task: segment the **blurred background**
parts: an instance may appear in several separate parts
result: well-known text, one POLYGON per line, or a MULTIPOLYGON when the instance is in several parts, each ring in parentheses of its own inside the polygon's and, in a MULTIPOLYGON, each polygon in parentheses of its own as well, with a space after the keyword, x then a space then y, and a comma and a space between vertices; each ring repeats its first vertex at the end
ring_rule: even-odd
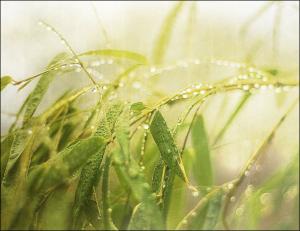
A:
MULTIPOLYGON (((151 57, 155 41, 160 31, 163 20, 175 3, 166 1, 162 2, 140 1, 141 2, 113 1, 94 2, 86 1, 48 1, 41 2, 29 1, 2 1, 1 6, 1 76, 10 75, 17 81, 41 72, 52 57, 58 53, 67 50, 55 35, 37 24, 40 19, 50 24, 58 30, 78 53, 88 50, 110 48, 131 50, 151 57)), ((266 71, 275 71, 277 78, 299 79, 299 1, 276 2, 271 4, 263 1, 201 1, 196 3, 195 12, 191 14, 192 2, 188 2, 182 12, 177 18, 165 61, 165 64, 172 64, 193 59, 217 59, 245 63, 266 71)), ((218 146, 213 147, 213 158, 216 183, 222 183, 231 179, 238 174, 245 162, 287 108, 299 96, 298 87, 287 92, 277 95, 272 91, 264 91, 252 96, 227 132, 218 146)), ((285 166, 293 159, 299 148, 299 114, 297 106, 279 129, 270 149, 261 161, 262 171, 249 180, 247 184, 257 184, 263 179, 285 166)), ((188 68, 182 68, 166 74, 157 83, 157 90, 168 95, 197 81, 212 83, 232 75, 235 71, 228 67, 205 65, 188 68)), ((212 97, 203 112, 209 137, 214 137, 226 121, 241 96, 240 92, 227 94, 223 97, 212 97), (225 102, 226 107, 220 111, 225 102)), ((14 115, 34 85, 34 83, 20 91, 11 86, 1 93, 1 133, 5 134, 14 119, 14 115)), ((50 88, 44 103, 46 105, 53 101, 53 95, 65 88, 81 87, 86 79, 78 75, 78 79, 67 76, 55 82, 50 88)), ((173 114, 165 112, 174 124, 183 108, 174 108, 173 114)), ((152 94, 151 89, 141 89, 135 93, 134 101, 143 98, 145 93, 152 94)), ((299 198, 298 189, 293 184, 289 190, 297 191, 295 195, 299 198)), ((299 187, 299 175, 297 179, 299 187)))

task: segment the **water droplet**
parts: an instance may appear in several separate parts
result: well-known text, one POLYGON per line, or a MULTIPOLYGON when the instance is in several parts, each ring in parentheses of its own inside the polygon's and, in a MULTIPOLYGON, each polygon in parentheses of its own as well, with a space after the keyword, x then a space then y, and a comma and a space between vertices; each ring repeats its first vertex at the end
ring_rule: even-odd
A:
POLYGON ((194 87, 198 90, 201 88, 202 84, 199 84, 194 87))
POLYGON ((192 192, 193 197, 198 197, 199 196, 199 192, 197 191, 193 191, 195 192, 192 192))
POLYGON ((107 62, 107 64, 111 65, 112 63, 113 65, 114 61, 113 59, 109 59, 107 62))
POLYGON ((264 193, 260 196, 260 200, 261 204, 265 205, 270 204, 270 203, 272 199, 272 194, 270 193, 264 193))
POLYGON ((141 83, 139 82, 134 82, 132 86, 133 86, 133 88, 137 89, 141 88, 141 83))
POLYGON ((255 85, 254 83, 254 87, 257 89, 260 88, 260 85, 256 83, 255 85))
POLYGON ((112 211, 112 209, 110 208, 108 208, 108 212, 111 213, 112 211))
POLYGON ((183 94, 182 97, 183 98, 185 99, 189 97, 188 96, 187 94, 183 94))
POLYGON ((150 70, 151 73, 157 72, 155 71, 157 70, 156 67, 151 67, 150 70))
POLYGON ((229 190, 233 188, 234 187, 233 183, 229 183, 227 186, 229 190))
POLYGON ((243 214, 244 210, 244 208, 242 207, 238 207, 240 208, 237 208, 235 212, 237 216, 241 216, 243 214))
POLYGON ((248 86, 250 85, 243 85, 242 89, 245 91, 248 91, 250 87, 248 86))
POLYGON ((233 196, 231 197, 230 198, 230 202, 235 202, 236 200, 237 199, 233 196))
POLYGON ((182 224, 185 224, 183 225, 187 224, 187 220, 185 218, 183 221, 182 219, 182 224))
POLYGON ((63 39, 61 39, 60 41, 64 46, 66 43, 67 42, 63 39))
POLYGON ((207 92, 205 90, 201 90, 200 93, 201 94, 203 95, 207 92))
POLYGON ((254 187, 254 186, 250 184, 251 185, 248 185, 245 191, 246 198, 247 197, 248 197, 253 193, 254 187))
POLYGON ((97 87, 93 87, 92 90, 93 93, 96 93, 98 91, 97 87))
POLYGON ((129 169, 129 174, 131 178, 133 178, 137 177, 138 173, 136 169, 132 168, 129 169))
POLYGON ((147 124, 143 124, 143 128, 146 130, 149 129, 149 125, 147 124))
POLYGON ((93 125, 89 128, 92 130, 96 129, 95 128, 95 126, 93 125))
POLYGON ((250 175, 250 174, 249 170, 246 170, 244 174, 246 177, 250 175))
POLYGON ((255 166, 255 170, 258 172, 262 171, 261 170, 261 165, 260 164, 256 164, 255 166))
POLYGON ((33 133, 31 129, 27 130, 27 133, 30 135, 33 133))
POLYGON ((171 153, 171 149, 168 149, 167 152, 170 153, 171 153))
POLYGON ((145 166, 141 166, 141 169, 142 171, 145 170, 145 166))

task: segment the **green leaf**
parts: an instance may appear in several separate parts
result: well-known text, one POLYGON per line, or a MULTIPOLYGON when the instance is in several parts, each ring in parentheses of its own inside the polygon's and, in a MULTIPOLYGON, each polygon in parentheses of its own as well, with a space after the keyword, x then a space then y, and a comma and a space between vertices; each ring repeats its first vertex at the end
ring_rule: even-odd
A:
MULTIPOLYGON (((25 102, 26 102, 26 106, 24 114, 23 124, 26 124, 33 115, 40 103, 48 88, 50 84, 54 78, 56 73, 55 71, 51 71, 46 73, 41 76, 39 81, 34 89, 27 98, 25 102)), ((50 63, 48 67, 56 64, 67 57, 67 53, 61 53, 54 57, 54 58, 50 63)))
POLYGON ((195 153, 195 160, 193 163, 193 168, 194 176, 196 177, 197 183, 198 184, 202 186, 211 186, 213 183, 213 173, 210 156, 209 144, 207 134, 205 129, 204 120, 202 115, 200 115, 195 118, 194 125, 193 123, 191 133, 192 135, 192 142, 195 153))
POLYGON ((79 55, 80 56, 108 56, 116 58, 127 59, 132 60, 141 64, 147 64, 147 62, 148 62, 146 57, 142 55, 131 51, 123 50, 103 49, 105 50, 93 50, 85 52, 79 55))
POLYGON ((164 165, 164 162, 161 157, 157 162, 154 168, 152 179, 152 189, 154 192, 158 192, 160 190, 162 182, 164 165))
POLYGON ((237 105, 235 109, 228 119, 223 127, 217 135, 214 141, 214 145, 215 144, 221 139, 236 117, 248 100, 250 98, 251 94, 249 93, 245 93, 237 105))
POLYGON ((62 183, 65 181, 88 160, 89 157, 105 148, 107 142, 100 137, 92 137, 87 139, 78 141, 63 150, 55 156, 44 163, 40 165, 33 168, 30 172, 28 177, 30 190, 33 192, 42 191, 46 191, 46 190, 62 183))
POLYGON ((154 64, 160 64, 163 62, 167 49, 168 46, 171 39, 171 35, 178 15, 182 9, 184 2, 185 1, 179 1, 172 9, 167 16, 162 26, 153 51, 153 60, 154 64))
POLYGON ((112 220, 111 216, 111 212, 109 196, 109 172, 111 163, 111 159, 110 157, 106 157, 103 174, 102 189, 102 195, 103 201, 102 199, 103 209, 103 217, 104 229, 107 230, 117 230, 117 229, 113 223, 112 220))
POLYGON ((180 177, 185 181, 187 182, 187 178, 180 158, 179 152, 174 140, 168 127, 162 115, 159 111, 157 111, 154 116, 150 127, 150 130, 155 142, 158 147, 161 154, 162 159, 165 161, 166 165, 180 177))
MULTIPOLYGON (((92 194, 93 187, 97 185, 100 179, 100 166, 104 155, 105 147, 90 157, 82 169, 80 177, 76 191, 74 204, 73 211, 73 228, 81 229, 82 224, 82 220, 79 219, 85 207, 87 202, 89 201, 92 194)), ((109 106, 106 113, 100 121, 97 129, 94 135, 95 136, 103 137, 110 140, 116 123, 118 118, 123 109, 123 104, 120 102, 116 102, 109 106)))
POLYGON ((135 207, 128 227, 128 230, 163 230, 162 225, 160 222, 161 218, 159 213, 154 203, 154 199, 152 198, 147 199, 149 200, 140 203, 135 207))
POLYGON ((9 76, 4 76, 2 77, 1 78, 1 91, 9 84, 14 80, 9 76))
POLYGON ((222 189, 215 189, 200 200, 196 206, 181 220, 176 229, 193 230, 213 230, 219 219, 222 206, 223 197, 224 193, 222 189))
POLYGON ((132 114, 135 115, 135 116, 140 114, 146 107, 143 102, 135 102, 137 103, 133 103, 130 108, 130 111, 134 113, 132 114))

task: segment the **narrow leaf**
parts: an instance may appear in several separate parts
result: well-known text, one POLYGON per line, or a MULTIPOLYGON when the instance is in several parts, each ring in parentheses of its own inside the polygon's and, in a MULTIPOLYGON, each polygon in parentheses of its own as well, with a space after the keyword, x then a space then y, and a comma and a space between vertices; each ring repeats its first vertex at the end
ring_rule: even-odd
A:
POLYGON ((2 77, 1 78, 1 91, 9 84, 14 80, 9 76, 4 76, 2 77))

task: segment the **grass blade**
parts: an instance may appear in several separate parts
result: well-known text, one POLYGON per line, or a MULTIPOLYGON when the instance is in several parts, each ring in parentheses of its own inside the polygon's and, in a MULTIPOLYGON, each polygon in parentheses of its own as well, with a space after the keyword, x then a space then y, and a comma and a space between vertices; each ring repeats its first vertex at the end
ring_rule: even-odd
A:
MULTIPOLYGON (((41 101, 54 77, 55 77, 56 72, 48 72, 50 73, 43 74, 37 84, 33 91, 31 92, 26 101, 26 106, 24 114, 23 124, 26 124, 33 115, 41 101)), ((49 66, 55 65, 56 64, 63 59, 67 58, 67 53, 60 53, 50 62, 49 66)))
POLYGON ((196 178, 198 184, 202 186, 211 186, 213 183, 213 173, 210 156, 209 144, 207 134, 205 129, 204 120, 202 115, 198 115, 195 119, 194 125, 192 125, 192 141, 193 147, 195 151, 195 160, 193 164, 193 169, 194 175, 196 178))
POLYGON ((182 9, 184 2, 185 1, 179 1, 172 9, 167 16, 162 26, 153 51, 153 60, 154 64, 160 64, 163 62, 171 37, 172 31, 176 21, 176 19, 178 15, 182 9))
POLYGON ((188 182, 183 166, 181 160, 178 149, 173 138, 169 129, 162 115, 159 111, 157 111, 154 116, 150 127, 150 130, 155 142, 159 149, 161 154, 161 156, 164 161, 169 168, 176 172, 176 174, 180 177, 186 182, 188 182))
POLYGON ((81 56, 108 56, 116 58, 125 59, 131 60, 141 64, 147 64, 148 62, 146 57, 138 53, 136 53, 131 51, 123 50, 105 49, 103 50, 93 50, 85 52, 81 54, 78 55, 81 56))

